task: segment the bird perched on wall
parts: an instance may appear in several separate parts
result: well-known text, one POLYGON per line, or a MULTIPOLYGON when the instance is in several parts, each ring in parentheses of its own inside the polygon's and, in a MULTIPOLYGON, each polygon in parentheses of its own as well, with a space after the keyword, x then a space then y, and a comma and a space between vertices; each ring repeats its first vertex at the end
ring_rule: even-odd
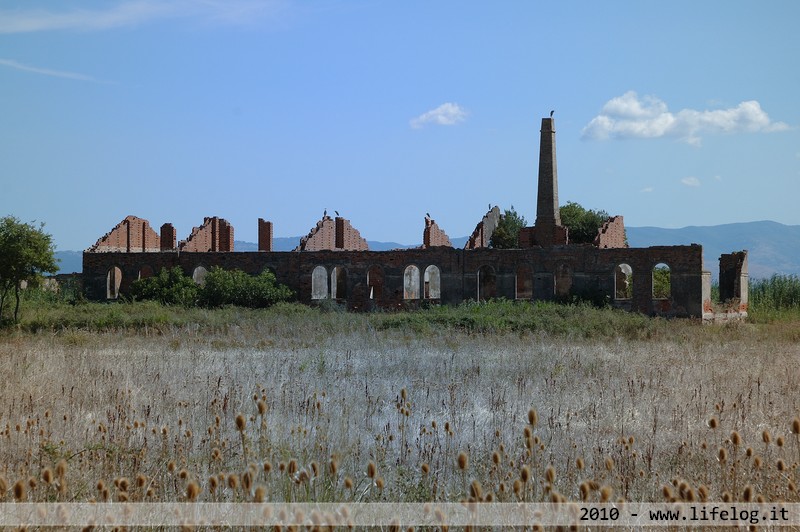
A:
POLYGON ((430 213, 426 212, 426 217, 430 219, 431 217, 430 213))
POLYGON ((327 209, 325 209, 323 215, 323 217, 327 217, 327 209))
POLYGON ((551 110, 550 113, 550 117, 552 118, 554 114, 554 110, 551 110))
POLYGON ((335 211, 336 216, 339 216, 339 212, 335 210, 334 213, 335 211))

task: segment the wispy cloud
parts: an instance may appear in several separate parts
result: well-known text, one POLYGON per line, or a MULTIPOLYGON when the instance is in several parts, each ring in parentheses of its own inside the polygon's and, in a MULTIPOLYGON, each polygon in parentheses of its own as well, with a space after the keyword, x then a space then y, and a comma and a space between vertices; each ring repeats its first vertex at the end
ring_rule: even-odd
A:
POLYGON ((688 176, 681 179, 681 183, 686 186, 691 187, 697 187, 701 186, 701 183, 699 179, 695 177, 691 176, 688 176))
POLYGON ((5 59, 0 58, 0 65, 22 71, 29 72, 54 77, 64 78, 68 79, 98 83, 109 83, 106 81, 89 76, 78 73, 37 67, 23 64, 13 60, 5 59))
POLYGON ((700 145, 700 134, 713 134, 747 132, 769 132, 786 130, 790 127, 784 122, 774 122, 755 100, 746 101, 733 108, 710 110, 683 109, 675 113, 670 112, 665 102, 654 96, 639 97, 636 92, 631 91, 610 100, 604 106, 600 114, 591 120, 581 133, 583 138, 596 140, 636 138, 652 138, 669 137, 678 138, 691 144, 700 145))
POLYGON ((640 192, 645 193, 652 193, 654 190, 654 188, 650 186, 649 186, 640 190, 640 192))
POLYGON ((409 122, 412 128, 421 128, 428 124, 441 125, 454 125, 463 122, 468 115, 467 111, 462 108, 457 104, 448 102, 443 104, 432 110, 428 111, 413 119, 409 122))
POLYGON ((231 24, 242 24, 249 23, 266 14, 272 14, 282 8, 284 0, 122 0, 101 9, 70 9, 66 10, 44 9, 0 9, 0 34, 26 33, 59 30, 98 31, 134 26, 167 18, 193 18, 207 21, 231 24))

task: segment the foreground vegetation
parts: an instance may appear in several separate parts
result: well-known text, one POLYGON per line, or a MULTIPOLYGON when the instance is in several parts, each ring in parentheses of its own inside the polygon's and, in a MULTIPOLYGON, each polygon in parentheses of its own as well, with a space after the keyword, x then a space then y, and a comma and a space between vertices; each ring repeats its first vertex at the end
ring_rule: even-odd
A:
POLYGON ((522 304, 505 301, 395 313, 353 314, 286 303, 255 311, 230 306, 212 310, 154 303, 90 304, 62 295, 30 292, 19 325, 0 336, 1 370, 6 385, 0 392, 0 494, 5 500, 300 501, 455 501, 467 498, 501 501, 582 500, 798 500, 800 445, 799 346, 795 320, 704 326, 689 320, 659 320, 586 305, 522 304))

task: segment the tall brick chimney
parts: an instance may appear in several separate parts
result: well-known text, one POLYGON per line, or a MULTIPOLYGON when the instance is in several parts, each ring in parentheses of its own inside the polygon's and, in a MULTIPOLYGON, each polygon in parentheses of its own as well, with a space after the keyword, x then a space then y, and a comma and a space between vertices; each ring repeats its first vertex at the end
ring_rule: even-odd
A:
POLYGON ((540 227, 561 225, 558 198, 557 167, 555 147, 555 131, 553 118, 542 118, 540 145, 540 153, 538 179, 537 213, 535 225, 540 227))

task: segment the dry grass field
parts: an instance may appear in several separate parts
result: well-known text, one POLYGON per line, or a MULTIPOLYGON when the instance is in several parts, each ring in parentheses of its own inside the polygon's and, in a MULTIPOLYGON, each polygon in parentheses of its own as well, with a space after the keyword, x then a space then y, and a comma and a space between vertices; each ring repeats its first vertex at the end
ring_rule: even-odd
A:
POLYGON ((647 334, 605 332, 600 335, 521 331, 482 332, 446 326, 419 327, 348 314, 303 311, 225 316, 226 325, 210 327, 187 323, 94 331, 78 328, 7 332, 0 337, 0 484, 0 499, 34 501, 457 501, 469 498, 499 501, 574 501, 758 500, 799 502, 800 352, 793 325, 780 325, 781 335, 767 325, 704 326, 690 321, 640 321, 647 334))

